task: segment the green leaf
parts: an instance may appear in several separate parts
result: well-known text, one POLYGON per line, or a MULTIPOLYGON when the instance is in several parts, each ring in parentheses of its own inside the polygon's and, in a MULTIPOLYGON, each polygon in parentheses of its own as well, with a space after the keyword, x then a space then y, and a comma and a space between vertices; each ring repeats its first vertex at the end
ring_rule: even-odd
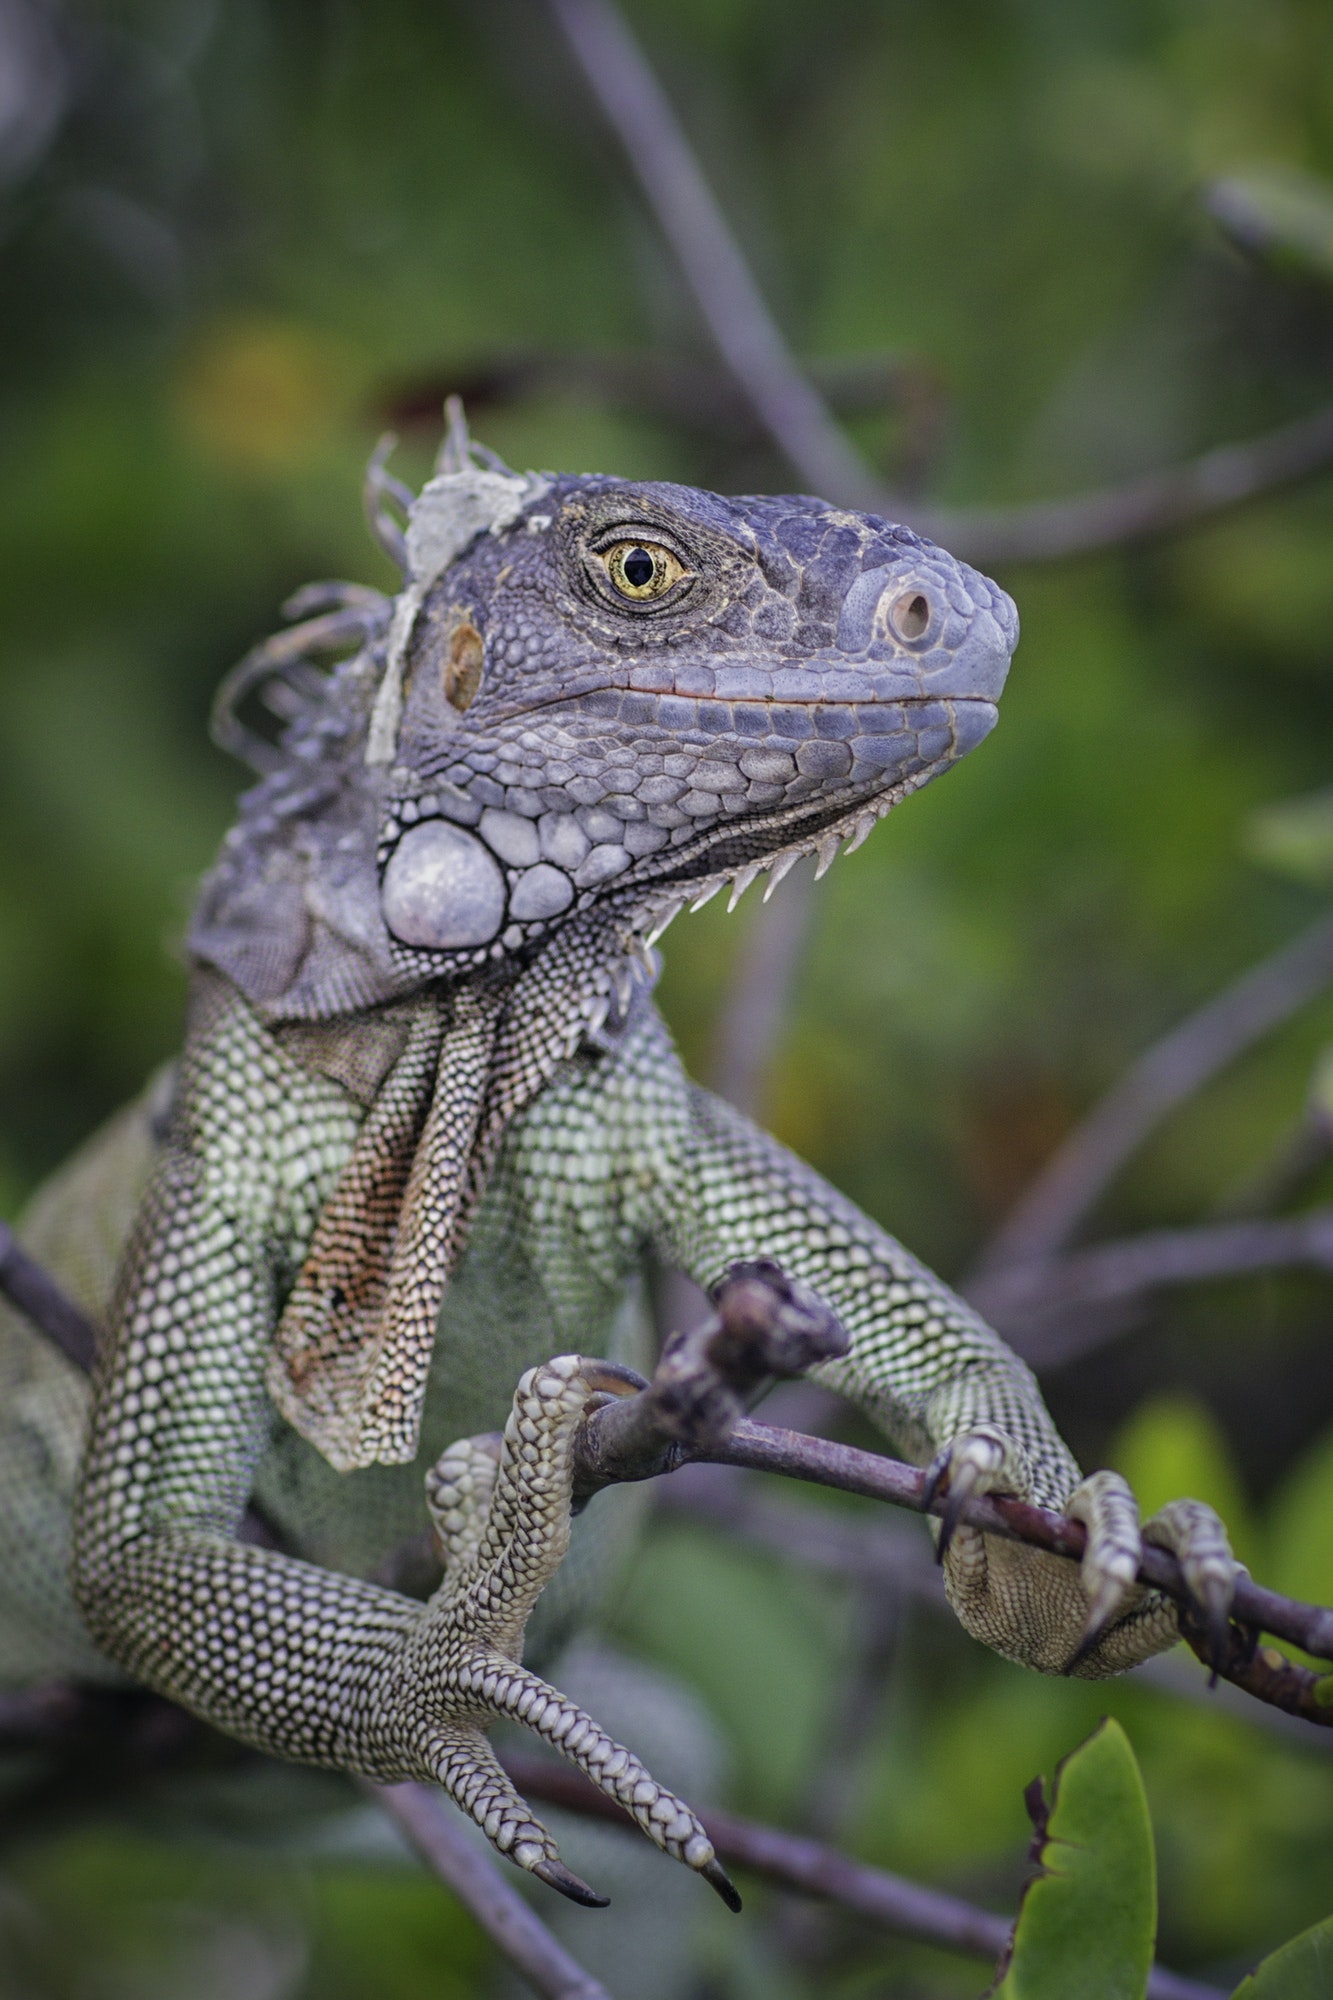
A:
POLYGON ((1232 2000, 1325 2000, 1333 1990, 1333 1918, 1328 1918, 1295 1937, 1264 1959, 1252 1974, 1248 1975, 1235 1990, 1232 2000))
POLYGON ((1049 1802, 1036 1810, 1042 1872, 1026 1889, 1020 1909, 1011 1958, 994 2000, 1131 2000, 1143 2000, 1153 1956, 1156 1925, 1156 1883, 1153 1838, 1145 1794, 1134 1754, 1119 1723, 1107 1718, 1081 1747, 1057 1767, 1049 1802))
POLYGON ((1327 281, 1333 280, 1333 186, 1326 180, 1290 167, 1271 167, 1230 176, 1215 181, 1205 193, 1206 205, 1225 232, 1244 248, 1275 263, 1327 281))

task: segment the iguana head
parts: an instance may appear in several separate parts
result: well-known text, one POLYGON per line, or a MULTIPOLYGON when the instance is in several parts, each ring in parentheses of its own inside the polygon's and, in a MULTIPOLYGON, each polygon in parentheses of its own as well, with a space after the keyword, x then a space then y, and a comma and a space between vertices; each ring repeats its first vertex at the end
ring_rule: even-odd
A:
POLYGON ((1014 604, 994 583, 906 528, 804 496, 723 498, 684 486, 601 477, 514 476, 495 461, 479 464, 464 435, 447 443, 441 471, 407 504, 403 588, 391 602, 347 585, 331 587, 344 609, 258 648, 224 689, 222 741, 245 744, 226 699, 269 673, 300 670, 284 694, 291 723, 205 885, 190 933, 191 954, 225 973, 268 1018, 315 1018, 352 1011, 443 978, 508 978, 561 944, 573 1022, 600 1019, 625 970, 683 905, 817 851, 822 873, 844 839, 855 846, 890 807, 956 761, 991 729, 1018 631, 1014 604), (302 636, 359 625, 368 643, 324 684, 301 664, 302 636))
MULTIPOLYGON (((882 813, 973 748, 991 729, 1018 631, 1014 604, 995 584, 908 529, 802 497, 728 499, 682 486, 592 476, 515 483, 507 513, 436 573, 408 578, 369 744, 386 777, 379 845, 382 909, 398 958, 442 972, 531 953, 553 929, 599 906, 622 932, 652 933, 686 901, 817 849, 826 862, 845 836, 859 842, 882 813)), ((495 471, 461 471, 432 481, 415 505, 413 522, 454 508, 468 481, 498 482, 495 471)))

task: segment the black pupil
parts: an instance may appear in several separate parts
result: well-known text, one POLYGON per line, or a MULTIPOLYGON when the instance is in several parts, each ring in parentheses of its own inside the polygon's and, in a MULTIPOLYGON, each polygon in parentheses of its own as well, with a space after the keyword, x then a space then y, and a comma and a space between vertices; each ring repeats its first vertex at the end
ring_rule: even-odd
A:
POLYGON ((623 572, 628 582, 635 588, 645 588, 653 579, 655 572, 655 563, 648 551, 642 548, 633 548, 623 560, 623 572))

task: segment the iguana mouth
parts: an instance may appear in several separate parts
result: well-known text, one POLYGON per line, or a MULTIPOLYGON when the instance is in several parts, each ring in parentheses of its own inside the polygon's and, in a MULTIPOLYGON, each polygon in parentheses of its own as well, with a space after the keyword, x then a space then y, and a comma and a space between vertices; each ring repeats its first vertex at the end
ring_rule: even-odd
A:
MULTIPOLYGON (((626 698, 649 706, 648 712, 616 719, 662 734, 661 769, 638 775, 633 796, 604 791, 602 807, 529 814, 507 804, 481 805, 474 789, 447 778, 392 806, 382 827, 379 860, 385 921, 400 948, 464 956, 467 964, 525 954, 567 920, 604 902, 616 913, 637 905, 632 929, 663 928, 665 907, 693 894, 819 850, 822 872, 843 838, 863 839, 876 819, 979 742, 997 720, 994 701, 937 695, 879 702, 727 703, 728 729, 688 733, 655 707, 692 698, 638 694, 626 698), (828 712, 845 725, 832 732, 783 730, 783 722, 828 712), (737 709, 763 723, 763 734, 738 727, 737 709)), ((601 720, 600 705, 578 695, 565 703, 575 724, 601 720)))

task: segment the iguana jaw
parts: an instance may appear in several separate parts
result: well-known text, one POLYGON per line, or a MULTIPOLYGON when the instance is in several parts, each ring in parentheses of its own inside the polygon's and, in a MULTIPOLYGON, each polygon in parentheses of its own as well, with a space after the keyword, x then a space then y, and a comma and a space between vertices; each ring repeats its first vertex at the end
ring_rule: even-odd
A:
POLYGON ((977 699, 948 703, 952 724, 948 749, 934 760, 904 761, 897 774, 871 789, 850 789, 845 793, 767 815, 756 815, 737 826, 715 825, 675 857, 671 874, 644 875, 626 884, 646 892, 647 921, 636 911, 630 930, 652 944, 683 907, 700 908, 724 887, 732 884, 731 909, 761 874, 770 877, 765 899, 803 857, 818 855, 817 880, 825 874, 843 845, 850 854, 866 840, 876 824, 904 799, 925 786, 989 733, 999 715, 995 704, 977 699))
MULTIPOLYGON (((744 664, 733 657, 604 661, 598 685, 585 654, 556 696, 520 704, 504 682, 456 727, 435 728, 415 689, 380 831, 378 852, 384 917, 400 964, 441 973, 524 959, 561 925, 602 905, 619 931, 661 928, 661 911, 726 880, 750 881, 761 870, 818 850, 823 870, 842 838, 864 839, 876 820, 979 743, 993 726, 1016 629, 993 610, 1002 595, 976 577, 978 602, 952 617, 956 629, 923 659, 865 636, 878 599, 860 619, 860 655, 824 651, 801 662, 756 650, 744 664)), ((934 601, 969 574, 934 550, 902 567, 914 591, 924 568, 934 601)), ((878 598, 901 596, 904 578, 881 582, 878 598)), ((486 639, 489 650, 504 642, 504 627, 486 639)))
MULTIPOLYGON (((819 852, 823 874, 844 838, 859 846, 878 819, 980 742, 998 719, 994 701, 967 697, 906 700, 882 707, 823 704, 840 734, 818 735, 814 704, 804 704, 810 731, 795 756, 745 734, 708 744, 699 779, 727 789, 709 794, 714 810, 699 814, 700 794, 686 790, 684 780, 657 779, 661 789, 646 805, 611 792, 606 803, 577 814, 518 810, 509 801, 480 807, 474 791, 445 780, 391 804, 382 826, 379 851, 384 915, 398 950, 478 966, 527 955, 562 923, 602 905, 635 934, 663 928, 662 913, 734 879, 742 891, 763 870, 777 866, 782 874, 804 853, 819 852)), ((762 709, 760 704, 734 703, 730 719, 762 709)), ((686 762, 680 740, 666 739, 677 765, 686 762)))

